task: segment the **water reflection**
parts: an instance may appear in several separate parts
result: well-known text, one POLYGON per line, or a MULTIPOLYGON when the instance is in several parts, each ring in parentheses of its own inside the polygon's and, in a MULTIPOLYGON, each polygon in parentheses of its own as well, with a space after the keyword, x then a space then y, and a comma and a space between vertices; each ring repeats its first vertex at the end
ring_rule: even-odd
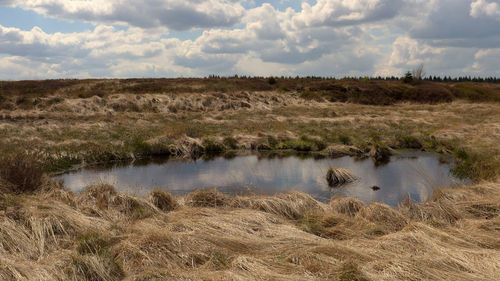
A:
POLYGON ((220 157, 211 160, 185 161, 180 160, 137 162, 133 164, 118 166, 110 166, 98 169, 86 169, 60 176, 64 181, 67 187, 80 193, 86 186, 97 183, 110 183, 121 191, 144 196, 155 186, 178 195, 186 194, 196 189, 216 187, 226 192, 235 193, 253 192, 269 194, 297 190, 308 193, 326 203, 333 195, 355 197, 367 202, 379 201, 395 206, 408 195, 415 201, 422 201, 432 195, 433 187, 448 187, 460 184, 459 180, 450 174, 450 165, 440 163, 437 155, 418 152, 406 152, 400 155, 391 157, 391 162, 377 167, 370 159, 359 160, 351 157, 331 158, 317 157, 273 155, 264 157, 255 155, 220 157), (329 188, 325 178, 327 171, 330 166, 343 167, 360 179, 340 188, 329 188), (373 186, 379 186, 379 190, 372 189, 373 186))

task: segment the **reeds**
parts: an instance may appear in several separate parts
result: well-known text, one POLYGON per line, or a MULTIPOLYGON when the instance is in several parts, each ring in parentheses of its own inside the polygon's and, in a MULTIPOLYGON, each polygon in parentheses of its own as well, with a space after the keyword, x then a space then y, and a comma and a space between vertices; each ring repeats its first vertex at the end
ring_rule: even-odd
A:
POLYGON ((351 174, 350 172, 343 168, 335 168, 333 167, 328 170, 326 177, 326 179, 330 187, 336 187, 341 186, 345 184, 350 183, 356 180, 356 177, 351 174))

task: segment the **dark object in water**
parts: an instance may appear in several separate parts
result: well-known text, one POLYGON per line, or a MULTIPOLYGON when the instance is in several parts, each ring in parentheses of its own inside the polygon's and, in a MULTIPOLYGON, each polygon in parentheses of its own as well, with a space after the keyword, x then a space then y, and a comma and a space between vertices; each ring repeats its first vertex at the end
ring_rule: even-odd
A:
POLYGON ((354 181, 356 178, 352 175, 345 169, 341 168, 330 168, 327 173, 326 178, 327 181, 330 187, 335 187, 343 185, 354 181))
POLYGON ((370 187, 373 188, 371 189, 375 191, 380 190, 380 187, 379 187, 375 185, 375 186, 370 187))
POLYGON ((381 147, 377 145, 374 145, 371 149, 369 153, 369 155, 373 160, 376 165, 380 165, 388 163, 392 154, 390 150, 389 149, 385 147, 381 147))

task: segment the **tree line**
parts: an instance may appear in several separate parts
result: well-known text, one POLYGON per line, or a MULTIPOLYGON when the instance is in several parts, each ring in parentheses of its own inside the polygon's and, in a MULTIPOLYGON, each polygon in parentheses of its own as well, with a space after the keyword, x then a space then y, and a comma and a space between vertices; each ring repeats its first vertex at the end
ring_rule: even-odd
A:
MULTIPOLYGON (((382 81, 395 81, 404 80, 407 76, 400 77, 394 76, 384 76, 386 77, 378 76, 345 76, 341 78, 330 76, 331 77, 325 76, 271 76, 267 77, 261 76, 256 76, 236 75, 230 76, 210 75, 205 79, 270 79, 270 78, 286 80, 300 79, 321 80, 356 80, 365 81, 369 80, 382 81)), ((474 82, 483 83, 481 82, 490 83, 500 83, 500 78, 491 76, 490 77, 470 76, 460 76, 456 77, 446 76, 440 77, 442 76, 429 75, 421 78, 421 80, 427 81, 442 82, 474 82)))

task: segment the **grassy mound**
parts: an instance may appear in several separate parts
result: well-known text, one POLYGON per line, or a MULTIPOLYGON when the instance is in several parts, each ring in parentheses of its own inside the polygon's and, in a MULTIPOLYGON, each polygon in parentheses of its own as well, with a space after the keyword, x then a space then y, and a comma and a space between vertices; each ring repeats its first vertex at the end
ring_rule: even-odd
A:
POLYGON ((378 203, 373 203, 360 209, 357 216, 365 219, 376 224, 383 226, 383 229, 391 232, 400 230, 407 225, 408 221, 401 213, 395 210, 387 205, 378 203))
POLYGON ((215 189, 202 190, 198 190, 187 195, 186 198, 186 204, 190 206, 197 207, 223 207, 228 205, 230 201, 228 197, 223 193, 219 191, 215 189))
POLYGON ((169 193, 161 190, 157 188, 156 188, 149 194, 148 199, 148 201, 161 210, 166 212, 175 210, 179 206, 174 196, 173 196, 169 193))
POLYGON ((336 197, 332 198, 330 202, 330 206, 334 212, 346 215, 352 217, 354 217, 365 205, 361 200, 354 198, 343 198, 345 197, 335 198, 336 197))

